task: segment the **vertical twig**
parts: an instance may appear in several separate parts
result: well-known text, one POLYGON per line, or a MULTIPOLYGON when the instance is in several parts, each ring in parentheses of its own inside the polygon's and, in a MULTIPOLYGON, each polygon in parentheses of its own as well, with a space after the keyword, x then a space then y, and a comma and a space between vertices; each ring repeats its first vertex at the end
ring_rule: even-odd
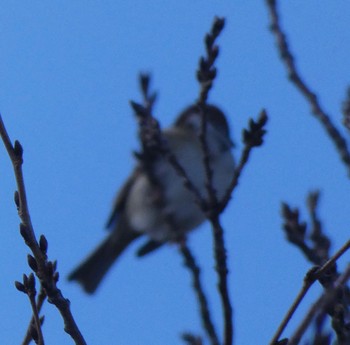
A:
POLYGON ((218 289, 220 294, 224 317, 224 333, 223 335, 224 345, 231 345, 233 342, 234 329, 233 328, 233 312, 228 286, 227 275, 228 277, 227 257, 226 250, 224 244, 224 233, 223 229, 219 220, 219 214, 213 215, 210 219, 211 224, 212 224, 214 240, 214 252, 216 265, 215 266, 216 271, 218 275, 218 289))
POLYGON ((41 321, 39 315, 39 310, 38 310, 35 298, 36 294, 35 283, 35 278, 33 272, 29 276, 23 275, 23 283, 16 281, 15 285, 18 290, 24 293, 28 296, 32 308, 33 314, 32 321, 28 330, 29 335, 30 333, 30 338, 35 340, 36 344, 40 345, 44 345, 44 340, 41 327, 41 321))
POLYGON ((224 19, 215 17, 211 30, 205 37, 206 56, 201 57, 199 63, 199 68, 197 72, 197 79, 200 85, 200 93, 197 103, 202 116, 201 129, 199 139, 202 147, 203 157, 203 164, 206 174, 206 186, 208 197, 208 208, 203 210, 206 214, 212 226, 214 242, 214 248, 215 268, 218 275, 218 288, 223 310, 224 327, 223 332, 223 341, 225 345, 231 345, 233 342, 233 311, 232 304, 228 289, 228 278, 227 253, 224 240, 224 233, 219 218, 220 214, 216 212, 218 203, 215 187, 213 183, 213 170, 210 164, 210 152, 207 140, 207 115, 204 109, 208 96, 210 90, 217 73, 216 68, 214 64, 219 53, 219 48, 215 43, 223 28, 225 23, 224 19))
POLYGON ((214 43, 224 28, 225 22, 224 18, 215 17, 211 30, 205 37, 206 56, 201 56, 197 73, 197 79, 200 85, 200 93, 197 102, 201 115, 201 131, 199 137, 202 146, 203 158, 203 162, 206 174, 206 188, 208 192, 209 202, 212 206, 217 204, 217 197, 215 188, 213 182, 213 170, 210 164, 210 160, 209 147, 207 141, 207 113, 203 110, 207 101, 210 89, 212 88, 213 82, 217 74, 217 70, 214 64, 219 54, 219 47, 214 43))
MULTIPOLYGON (((41 309, 46 298, 47 297, 45 292, 41 285, 40 291, 37 297, 36 303, 36 307, 38 311, 39 315, 41 310, 41 309)), ((28 328, 26 334, 22 343, 22 345, 29 345, 32 339, 31 331, 35 322, 34 316, 33 316, 29 323, 28 328)), ((40 322, 41 320, 41 324, 43 323, 44 317, 41 317, 40 322)))
MULTIPOLYGON (((159 192, 159 199, 156 205, 161 208, 166 205, 163 188, 159 180, 154 176, 153 165, 156 158, 160 156, 164 157, 174 169, 178 175, 183 179, 185 187, 191 191, 195 197, 196 202, 203 205, 204 201, 198 189, 189 178, 186 172, 175 156, 170 150, 163 139, 159 124, 152 114, 152 108, 157 95, 149 92, 150 77, 147 75, 140 75, 140 82, 143 99, 143 105, 133 102, 131 104, 136 115, 139 121, 140 129, 140 138, 142 146, 142 152, 137 154, 141 164, 154 188, 158 188, 159 192)), ((212 345, 219 345, 219 341, 210 314, 206 296, 203 289, 200 279, 200 270, 195 261, 191 252, 185 243, 185 239, 175 238, 180 244, 180 250, 185 260, 185 264, 190 270, 192 274, 194 288, 200 307, 200 313, 204 329, 207 333, 212 345)), ((176 236, 176 223, 172 214, 167 214, 166 219, 168 225, 173 231, 176 236)))
POLYGON ((195 292, 197 296, 198 302, 200 306, 201 316, 203 327, 206 331, 212 345, 218 345, 220 344, 215 328, 211 319, 207 298, 204 292, 200 278, 200 269, 196 262, 194 257, 184 241, 180 246, 180 250, 184 259, 185 266, 189 269, 192 275, 193 283, 193 287, 195 292))
POLYGON ((37 267, 36 274, 48 297, 48 301, 56 306, 60 313, 64 321, 64 329, 70 335, 77 345, 85 345, 86 343, 74 319, 70 309, 70 303, 68 299, 64 298, 61 292, 57 287, 56 283, 58 279, 58 274, 55 270, 55 263, 47 260, 46 249, 47 251, 47 241, 42 235, 39 244, 36 239, 29 212, 22 168, 23 160, 23 149, 20 143, 16 140, 13 146, 1 117, 0 115, 0 135, 13 165, 15 178, 17 185, 17 190, 15 194, 15 201, 18 209, 18 213, 21 220, 20 229, 21 234, 27 245, 31 250, 33 254, 35 263, 37 267))

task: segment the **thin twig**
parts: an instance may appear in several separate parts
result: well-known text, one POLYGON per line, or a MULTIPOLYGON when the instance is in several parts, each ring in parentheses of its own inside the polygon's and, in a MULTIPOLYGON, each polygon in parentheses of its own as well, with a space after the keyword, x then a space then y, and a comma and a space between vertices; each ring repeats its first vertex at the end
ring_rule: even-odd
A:
POLYGON ((57 287, 56 283, 58 279, 58 274, 55 270, 55 264, 47 260, 46 250, 47 248, 47 241, 44 249, 43 244, 38 242, 36 239, 29 212, 25 187, 22 169, 23 159, 23 148, 17 140, 13 146, 0 115, 0 135, 13 165, 15 177, 17 185, 17 191, 15 195, 15 201, 17 205, 19 216, 22 222, 20 225, 21 234, 27 245, 31 250, 34 256, 34 260, 37 266, 36 274, 48 297, 48 301, 57 307, 64 321, 64 329, 78 345, 85 345, 86 343, 76 323, 70 310, 70 302, 65 298, 57 287))
POLYGON ((184 240, 180 246, 180 250, 182 255, 184 259, 185 266, 188 268, 192 275, 192 282, 194 291, 195 291, 200 308, 200 313, 203 327, 207 333, 212 345, 219 345, 220 343, 212 320, 211 319, 211 314, 209 310, 208 300, 204 292, 200 277, 200 268, 196 263, 195 259, 190 250, 184 240))
MULTIPOLYGON (((326 264, 324 272, 319 271, 320 276, 317 279, 324 289, 332 288, 335 282, 338 278, 340 274, 335 263, 337 259, 336 255, 329 261, 329 250, 331 242, 329 238, 324 232, 322 228, 322 223, 318 216, 317 211, 319 196, 318 192, 309 192, 307 203, 311 219, 312 228, 309 230, 306 222, 299 221, 299 209, 293 209, 286 204, 283 204, 282 212, 285 221, 283 226, 289 241, 301 250, 310 262, 318 266, 326 264), (328 269, 326 265, 330 265, 328 269)), ((346 323, 349 307, 349 302, 350 290, 346 285, 342 294, 339 294, 337 302, 332 305, 328 306, 327 312, 332 321, 332 326, 336 332, 339 344, 343 343, 349 340, 350 334, 346 323)), ((343 250, 347 250, 347 244, 345 244, 343 250)), ((342 249, 337 254, 342 254, 342 249)))
POLYGON ((205 104, 207 100, 209 91, 212 87, 213 80, 215 79, 217 72, 216 67, 213 65, 218 56, 219 52, 219 47, 215 45, 215 41, 218 37, 223 29, 225 24, 225 19, 223 18, 215 17, 211 30, 205 37, 206 56, 200 58, 199 65, 196 76, 198 81, 200 84, 200 93, 197 104, 205 104))
MULTIPOLYGON (((150 78, 148 75, 140 75, 140 84, 143 97, 143 106, 132 101, 131 104, 139 121, 140 131, 140 138, 142 145, 142 152, 137 154, 141 164, 154 188, 158 188, 159 194, 157 206, 161 208, 167 205, 164 196, 164 188, 154 174, 154 163, 160 155, 166 159, 176 172, 179 177, 183 179, 185 187, 192 192, 195 197, 195 200, 203 210, 206 206, 206 201, 200 193, 198 189, 189 178, 186 172, 163 138, 159 122, 152 116, 152 107, 157 94, 149 92, 150 78)), ((200 279, 200 270, 195 261, 194 257, 185 243, 185 239, 176 238, 180 245, 180 250, 184 258, 186 266, 191 270, 193 279, 193 286, 199 302, 203 326, 208 335, 212 345, 219 345, 218 337, 209 312, 208 303, 200 279)), ((176 236, 177 230, 176 223, 173 215, 167 214, 166 220, 168 225, 176 236)))
MULTIPOLYGON (((46 298, 47 297, 45 292, 43 288, 41 286, 40 291, 37 297, 36 303, 36 307, 38 311, 39 315, 41 310, 41 309, 46 298)), ((34 317, 35 316, 33 316, 29 323, 29 325, 26 334, 22 343, 22 345, 29 345, 32 339, 31 330, 35 322, 34 317)), ((42 320, 41 323, 42 325, 42 320)))
POLYGON ((231 345, 233 341, 233 335, 234 331, 233 324, 233 309, 228 287, 228 283, 227 279, 228 273, 227 258, 222 226, 220 223, 218 209, 218 201, 213 179, 213 169, 210 164, 210 153, 207 138, 207 115, 204 109, 208 96, 210 90, 217 73, 216 68, 214 64, 219 53, 219 49, 215 42, 222 30, 225 22, 223 18, 215 17, 211 30, 205 37, 206 56, 200 58, 199 67, 197 74, 197 79, 200 85, 200 94, 197 103, 202 116, 201 127, 199 138, 201 144, 203 156, 203 164, 206 175, 206 188, 209 200, 207 209, 202 209, 205 213, 212 226, 214 242, 214 250, 215 266, 218 276, 218 288, 222 306, 224 319, 223 340, 225 345, 231 345))
POLYGON ((39 311, 38 311, 35 299, 35 295, 31 294, 28 294, 29 297, 33 312, 33 318, 35 321, 36 328, 38 335, 38 339, 37 344, 40 345, 44 345, 44 340, 41 327, 41 323, 39 315, 39 311))
POLYGON ((218 289, 220 293, 221 301, 224 317, 224 331, 223 338, 224 340, 223 345, 231 345, 233 342, 234 331, 233 324, 233 311, 229 293, 227 277, 228 275, 227 259, 227 255, 226 250, 224 244, 224 232, 219 219, 219 215, 214 215, 210 220, 213 229, 214 241, 214 252, 216 265, 215 268, 218 275, 218 289))
POLYGON ((320 191, 313 191, 308 194, 307 200, 307 204, 310 215, 312 227, 309 236, 313 244, 313 249, 316 255, 319 259, 322 264, 328 260, 330 255, 331 240, 325 233, 323 230, 323 226, 321 220, 318 215, 318 207, 320 196, 320 191))
POLYGON ((216 212, 221 213, 225 209, 232 196, 233 191, 237 187, 239 180, 244 168, 246 165, 250 156, 252 149, 259 146, 263 143, 263 138, 266 132, 264 128, 267 122, 268 118, 266 111, 262 110, 257 121, 250 120, 250 126, 249 130, 243 130, 243 141, 245 145, 241 154, 241 156, 238 164, 235 168, 233 176, 230 184, 223 198, 219 202, 219 206, 216 212))
POLYGON ((324 255, 320 256, 320 252, 317 248, 317 246, 310 246, 309 241, 311 236, 307 230, 307 223, 300 220, 299 208, 292 208, 286 203, 282 203, 282 216, 284 220, 283 228, 287 237, 288 241, 297 247, 305 256, 308 260, 315 265, 322 265, 329 258, 324 258, 324 255))
POLYGON ((348 240, 329 260, 315 273, 316 275, 316 279, 319 279, 320 277, 334 266, 339 258, 347 251, 349 250, 350 246, 350 240, 348 240))
POLYGON ((350 247, 350 239, 321 267, 312 268, 305 277, 303 285, 297 296, 283 319, 272 339, 270 342, 270 345, 275 345, 298 307, 310 288, 314 283, 314 282, 322 277, 328 271, 333 268, 337 261, 350 247))
MULTIPOLYGON (((202 209, 206 208, 205 201, 198 189, 190 179, 187 173, 175 156, 170 150, 163 138, 159 123, 151 113, 151 109, 145 106, 132 101, 130 103, 135 113, 139 120, 141 141, 143 145, 142 153, 137 153, 136 155, 138 159, 140 159, 142 165, 146 170, 146 172, 151 179, 153 174, 152 168, 153 162, 157 155, 162 155, 170 164, 174 169, 180 178, 182 178, 185 186, 188 190, 192 192, 195 198, 195 202, 199 204, 202 209)), ((154 177, 152 184, 158 184, 154 177)))
POLYGON ((279 14, 277 8, 277 0, 266 0, 266 2, 269 12, 271 24, 270 28, 276 39, 277 45, 281 58, 284 63, 287 70, 290 81, 294 84, 310 105, 312 113, 321 123, 331 139, 348 171, 349 176, 350 174, 350 155, 347 142, 340 132, 332 122, 330 117, 323 109, 315 93, 305 82, 297 69, 294 58, 287 41, 287 37, 281 26, 279 14))
POLYGON ((210 157, 209 148, 207 140, 207 114, 204 108, 206 104, 210 89, 212 88, 213 82, 216 76, 217 72, 215 65, 214 65, 219 53, 219 48, 215 43, 225 25, 225 19, 223 18, 215 17, 211 30, 205 37, 205 41, 206 55, 201 57, 199 63, 199 67, 197 73, 197 79, 200 85, 200 91, 197 103, 201 116, 201 130, 199 135, 199 139, 202 147, 203 159, 203 163, 206 175, 206 188, 208 193, 210 208, 217 204, 217 196, 213 181, 213 177, 214 173, 212 168, 210 165, 210 157))
POLYGON ((295 345, 299 344, 301 338, 307 329, 311 322, 314 317, 318 311, 325 309, 331 304, 332 304, 336 296, 340 289, 342 289, 350 278, 350 266, 349 264, 343 274, 339 277, 335 283, 333 288, 327 289, 317 300, 312 306, 307 313, 297 329, 293 335, 289 340, 288 345, 295 345))
POLYGON ((272 339, 269 344, 271 345, 275 345, 279 339, 284 330, 298 307, 305 296, 309 289, 312 284, 310 280, 304 279, 304 282, 302 287, 287 313, 283 319, 272 339))
POLYGON ((39 316, 39 310, 38 310, 35 298, 36 297, 35 278, 33 272, 28 276, 23 273, 23 283, 16 281, 15 285, 18 291, 25 293, 28 297, 31 305, 33 314, 32 321, 28 330, 29 336, 29 343, 32 338, 38 345, 44 345, 44 340, 41 327, 42 323, 39 316))

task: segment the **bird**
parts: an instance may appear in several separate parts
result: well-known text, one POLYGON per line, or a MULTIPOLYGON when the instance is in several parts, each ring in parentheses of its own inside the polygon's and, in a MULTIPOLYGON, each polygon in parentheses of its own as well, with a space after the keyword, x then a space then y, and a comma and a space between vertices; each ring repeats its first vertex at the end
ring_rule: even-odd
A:
MULTIPOLYGON (((152 183, 150 174, 140 160, 118 193, 106 225, 109 233, 99 246, 78 266, 68 275, 68 281, 77 281, 88 294, 93 294, 113 264, 131 243, 141 237, 146 237, 146 242, 137 252, 137 256, 141 257, 152 252, 166 243, 176 242, 203 223, 206 219, 205 213, 196 201, 193 193, 184 184, 184 180, 164 156, 159 155, 152 164, 152 177, 156 184, 152 183)), ((229 126, 226 116, 220 108, 209 103, 201 107, 194 104, 184 109, 171 126, 161 131, 161 135, 169 150, 174 156, 186 173, 187 177, 199 192, 204 201, 209 199, 209 193, 206 185, 207 175, 204 163, 203 144, 199 138, 202 131, 202 116, 206 114, 206 139, 208 150, 209 163, 213 173, 212 182, 217 199, 223 198, 228 189, 234 173, 235 163, 232 149, 234 145, 231 139, 229 126)))

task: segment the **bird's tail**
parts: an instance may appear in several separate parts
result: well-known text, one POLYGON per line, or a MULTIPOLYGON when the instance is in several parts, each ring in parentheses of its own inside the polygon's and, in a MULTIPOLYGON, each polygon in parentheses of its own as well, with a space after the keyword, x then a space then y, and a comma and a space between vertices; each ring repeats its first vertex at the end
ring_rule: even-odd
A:
POLYGON ((114 262, 122 253, 126 249, 129 244, 142 234, 128 229, 123 229, 118 226, 118 228, 111 232, 107 238, 95 249, 89 257, 85 260, 68 276, 68 280, 72 281, 74 280, 81 284, 85 291, 91 294, 95 291, 107 272, 114 262))

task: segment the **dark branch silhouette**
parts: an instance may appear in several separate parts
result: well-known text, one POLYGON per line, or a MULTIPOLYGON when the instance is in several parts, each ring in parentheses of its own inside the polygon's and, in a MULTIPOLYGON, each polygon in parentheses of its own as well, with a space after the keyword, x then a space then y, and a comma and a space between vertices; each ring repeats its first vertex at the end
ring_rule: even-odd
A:
POLYGON ((200 277, 200 267, 196 263, 195 259, 193 255, 188 247, 184 241, 180 246, 180 250, 184 259, 185 266, 189 269, 192 274, 192 280, 193 288, 196 294, 198 302, 200 306, 200 310, 202 321, 203 327, 206 331, 210 340, 211 344, 216 345, 220 344, 217 333, 212 321, 207 298, 204 292, 200 277))
MULTIPOLYGON (((223 312, 224 321, 223 344, 231 345, 233 341, 233 329, 232 304, 230 298, 227 279, 228 272, 226 250, 224 240, 224 232, 220 222, 220 216, 229 202, 233 189, 237 186, 239 178, 249 158, 252 148, 260 146, 263 142, 263 138, 266 132, 265 127, 267 120, 266 111, 262 112, 257 122, 250 120, 249 129, 243 131, 243 137, 244 147, 240 161, 233 174, 231 183, 222 200, 218 200, 213 183, 213 170, 210 164, 209 150, 206 137, 207 122, 205 108, 208 95, 216 75, 216 69, 214 65, 219 53, 219 49, 215 42, 224 26, 224 20, 220 18, 215 18, 211 31, 207 34, 205 39, 206 55, 200 59, 199 68, 197 74, 197 78, 200 84, 200 93, 197 104, 202 116, 201 130, 199 139, 202 146, 203 162, 206 174, 206 186, 208 194, 208 199, 204 198, 188 176, 186 172, 169 149, 166 142, 162 137, 159 122, 152 116, 152 107, 156 98, 156 94, 149 91, 150 78, 146 75, 141 75, 140 82, 143 99, 143 105, 134 102, 130 102, 139 121, 140 135, 142 146, 142 152, 136 154, 147 173, 151 182, 155 188, 162 189, 153 174, 153 162, 160 155, 166 158, 183 180, 185 185, 194 195, 195 200, 202 210, 211 224, 213 229, 215 266, 218 276, 218 286, 223 312)), ((217 342, 217 336, 212 335, 216 333, 212 322, 207 323, 211 313, 206 312, 207 307, 200 303, 203 324, 213 344, 217 342)), ((199 301, 205 301, 203 289, 195 290, 199 301)), ((199 282, 196 268, 192 269, 193 281, 199 282)), ((173 224, 171 217, 169 217, 169 224, 173 224)), ((185 255, 185 260, 189 259, 188 255, 185 255)), ((160 200, 159 205, 165 205, 160 200)), ((181 251, 183 255, 189 253, 181 251)), ((178 243, 183 243, 181 238, 178 243)), ((199 283, 196 288, 201 288, 199 283)))
POLYGON ((219 53, 219 48, 215 43, 221 32, 225 23, 224 19, 216 17, 214 20, 211 31, 205 37, 206 56, 200 57, 199 66, 197 73, 197 79, 200 85, 200 94, 197 103, 202 114, 201 131, 199 138, 202 146, 203 158, 203 163, 206 173, 206 186, 209 198, 208 203, 208 208, 203 210, 206 214, 212 226, 213 237, 214 241, 214 248, 215 268, 218 275, 218 288, 221 299, 224 320, 223 341, 224 345, 231 345, 233 341, 234 328, 233 327, 233 309, 228 287, 228 278, 227 253, 224 240, 224 232, 219 219, 220 213, 215 212, 218 208, 218 201, 215 189, 213 183, 213 170, 210 164, 209 150, 208 146, 206 133, 207 127, 207 120, 204 109, 208 96, 210 90, 217 73, 216 67, 214 65, 219 53))
MULTIPOLYGON (((289 340, 288 345, 295 345, 299 344, 301 338, 308 328, 316 314, 320 312, 324 314, 328 312, 328 308, 333 307, 337 300, 339 293, 341 293, 350 278, 350 265, 348 265, 346 269, 342 275, 337 279, 333 287, 326 290, 324 292, 315 303, 314 303, 306 314, 299 326, 295 332, 289 340)), ((344 341, 340 340, 339 344, 344 345, 349 344, 348 340, 344 341)), ((332 265, 335 263, 333 261, 332 265)))
POLYGON ((35 278, 33 272, 29 276, 23 275, 23 283, 16 281, 15 285, 18 290, 24 293, 28 296, 32 308, 33 314, 33 322, 31 322, 28 332, 30 336, 29 338, 34 340, 36 344, 44 345, 44 340, 41 327, 43 319, 40 320, 39 312, 35 298, 36 296, 35 282, 35 278))
MULTIPOLYGON (((70 301, 64 298, 57 286, 58 274, 56 270, 56 264, 48 260, 47 255, 47 240, 42 234, 39 242, 37 241, 32 224, 27 202, 27 198, 22 170, 23 158, 23 149, 20 143, 16 140, 13 146, 1 117, 0 118, 0 134, 14 168, 14 173, 17 185, 17 190, 15 194, 15 201, 21 221, 20 226, 20 232, 26 244, 31 250, 33 254, 30 260, 30 264, 46 293, 49 302, 55 305, 61 314, 64 321, 64 330, 70 335, 77 345, 85 345, 86 343, 76 323, 70 310, 70 301)), ((37 329, 39 336, 41 330, 37 329)))
MULTIPOLYGON (((282 321, 275 334, 270 342, 270 345, 276 344, 279 338, 286 327, 291 318, 312 285, 313 285, 315 281, 320 280, 328 274, 335 266, 337 261, 345 252, 349 250, 350 246, 350 239, 321 267, 316 266, 311 269, 305 276, 303 285, 295 300, 282 321)), ((336 285, 340 277, 338 277, 333 286, 337 286, 336 285)), ((344 287, 347 280, 341 285, 344 287)))
POLYGON ((277 7, 277 0, 266 0, 267 7, 269 11, 270 19, 270 28, 275 37, 280 56, 286 67, 289 79, 295 86, 310 105, 312 114, 319 120, 334 144, 342 160, 348 171, 348 175, 350 176, 350 155, 347 141, 333 123, 330 117, 322 107, 315 92, 309 87, 299 72, 296 66, 295 59, 291 51, 286 34, 282 28, 280 18, 277 7))
MULTIPOLYGON (((31 320, 30 320, 26 334, 22 343, 22 345, 26 345, 30 344, 31 340, 33 340, 33 332, 36 332, 36 319, 33 314, 33 316, 31 320)), ((42 307, 47 297, 45 292, 41 285, 39 293, 37 296, 36 303, 36 308, 38 312, 39 316, 42 307)), ((44 316, 40 316, 40 324, 42 325, 44 321, 44 316)))

